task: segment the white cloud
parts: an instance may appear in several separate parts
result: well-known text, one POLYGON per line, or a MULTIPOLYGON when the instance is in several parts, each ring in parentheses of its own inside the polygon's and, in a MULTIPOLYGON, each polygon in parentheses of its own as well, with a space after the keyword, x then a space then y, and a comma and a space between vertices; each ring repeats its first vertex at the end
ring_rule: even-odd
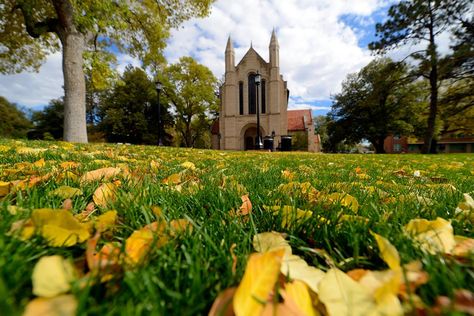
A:
POLYGON ((310 104, 304 104, 297 103, 299 104, 292 103, 294 104, 290 104, 288 107, 289 110, 295 110, 310 109, 313 111, 323 110, 324 111, 329 111, 331 107, 327 106, 321 106, 310 104))
MULTIPOLYGON (((231 34, 236 52, 236 62, 240 61, 252 42, 254 47, 264 58, 268 60, 268 47, 272 29, 276 28, 280 46, 280 58, 281 72, 287 81, 292 96, 302 98, 297 102, 290 100, 290 107, 298 106, 302 103, 315 107, 313 100, 328 100, 331 94, 339 92, 342 81, 348 73, 357 72, 374 58, 366 47, 359 47, 359 40, 367 30, 356 29, 340 20, 344 15, 351 14, 357 23, 362 26, 374 24, 374 13, 396 0, 241 0, 237 1, 225 0, 217 0, 209 17, 202 19, 194 19, 185 23, 178 30, 174 30, 165 53, 169 62, 176 62, 181 56, 192 56, 210 68, 218 78, 222 78, 224 71, 224 53, 227 37, 231 34)), ((39 73, 25 73, 17 75, 0 75, 0 94, 9 100, 30 107, 47 104, 49 100, 63 96, 63 79, 61 67, 61 53, 49 56, 39 73)), ((121 74, 127 64, 141 65, 137 59, 121 54, 118 58, 118 69, 121 74)), ((391 53, 391 56, 402 58, 404 53, 416 49, 407 46, 400 50, 391 53)), ((443 34, 439 40, 442 51, 449 46, 449 37, 443 34)))
POLYGON ((46 104, 52 99, 58 98, 64 95, 63 85, 62 64, 62 53, 56 53, 49 56, 44 64, 38 73, 29 73, 25 72, 20 74, 0 76, 0 95, 5 97, 11 102, 17 103, 24 106, 33 107, 46 104))
POLYGON ((268 48, 272 28, 276 28, 280 46, 280 56, 281 72, 288 83, 291 95, 311 99, 329 99, 330 95, 339 91, 341 82, 348 73, 357 71, 373 58, 368 50, 358 46, 359 32, 340 21, 340 17, 345 14, 356 14, 359 20, 372 23, 370 15, 387 2, 380 0, 287 0, 283 1, 275 0, 243 0, 237 1, 219 0, 215 3, 212 13, 208 18, 191 20, 184 24, 182 28, 175 30, 167 48, 166 53, 170 62, 175 62, 179 57, 187 55, 193 56, 211 69, 218 78, 222 77, 224 70, 224 53, 227 37, 231 35, 236 51, 236 63, 240 61, 252 42, 255 49, 268 61, 268 48))

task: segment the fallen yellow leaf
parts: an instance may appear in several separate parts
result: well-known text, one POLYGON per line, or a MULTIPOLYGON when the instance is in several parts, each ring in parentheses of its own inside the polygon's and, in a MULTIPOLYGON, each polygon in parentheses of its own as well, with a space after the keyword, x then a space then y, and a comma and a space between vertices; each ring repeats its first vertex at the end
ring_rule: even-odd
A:
POLYGON ((288 255, 290 256, 285 256, 281 266, 281 273, 286 276, 293 280, 298 280, 304 282, 313 292, 318 293, 318 285, 325 275, 323 271, 307 264, 307 262, 300 257, 295 255, 288 255))
POLYGON ((103 232, 113 227, 115 224, 117 220, 117 211, 113 210, 112 210, 98 216, 95 222, 95 226, 96 228, 99 232, 103 232))
POLYGON ((291 306, 296 306, 292 309, 296 308, 300 315, 311 316, 316 316, 317 314, 314 309, 312 303, 311 297, 307 287, 305 283, 296 280, 292 282, 285 285, 285 289, 281 293, 283 297, 285 304, 289 304, 291 306))
POLYGON ((348 194, 344 193, 336 193, 338 192, 330 194, 327 197, 328 200, 333 203, 336 202, 340 203, 341 205, 347 207, 353 211, 356 214, 359 208, 359 204, 356 198, 348 194))
POLYGON ((33 293, 38 296, 48 298, 56 296, 60 294, 67 293, 71 287, 71 283, 75 278, 74 269, 71 263, 58 255, 48 256, 41 257, 34 267, 32 275, 33 293))
POLYGON ((319 284, 319 290, 318 294, 319 298, 326 308, 328 315, 333 316, 348 315, 359 316, 365 316, 375 309, 375 300, 365 287, 355 281, 343 272, 334 268, 329 270, 319 284))
POLYGON ((374 237, 375 238, 380 251, 380 256, 387 264, 390 268, 391 269, 396 270, 400 269, 400 259, 399 254, 396 248, 385 238, 375 233, 371 232, 371 233, 374 237))
POLYGON ((233 288, 229 288, 220 293, 214 302, 208 315, 209 316, 231 316, 235 315, 233 309, 232 302, 236 289, 235 287, 233 288))
POLYGON ((85 182, 100 181, 102 180, 105 181, 109 180, 117 176, 123 171, 119 168, 113 167, 105 167, 107 168, 103 168, 91 171, 88 172, 83 175, 80 180, 81 183, 85 182))
POLYGON ((193 171, 197 168, 195 167, 194 163, 187 161, 185 162, 184 162, 180 165, 183 167, 187 169, 189 169, 193 171))
POLYGON ((117 186, 115 184, 111 183, 103 183, 96 189, 93 195, 93 200, 96 205, 105 208, 110 204, 114 202, 116 199, 117 186))
POLYGON ((453 230, 450 222, 442 218, 438 217, 435 221, 431 221, 424 219, 412 219, 404 228, 405 232, 415 240, 419 245, 421 249, 430 253, 433 254, 440 252, 450 254, 456 243, 454 239, 453 230))
POLYGON ((277 232, 265 232, 255 235, 253 238, 253 246, 256 251, 261 253, 273 251, 283 249, 286 257, 292 254, 292 250, 291 247, 281 234, 277 232))
POLYGON ((56 189, 50 192, 49 195, 53 196, 57 196, 63 199, 68 199, 73 198, 73 197, 82 195, 83 193, 80 189, 71 187, 69 186, 61 186, 56 189))
POLYGON ((10 182, 6 182, 0 181, 0 197, 6 196, 10 191, 11 184, 10 182))
POLYGON ((79 223, 77 219, 70 212, 66 210, 42 209, 34 209, 31 218, 35 228, 48 242, 48 244, 54 247, 71 246, 86 241, 90 235, 86 225, 79 223))
POLYGON ((25 309, 23 316, 75 316, 78 304, 76 298, 72 295, 62 295, 57 297, 49 298, 36 298, 29 302, 25 309))
POLYGON ((233 303, 234 311, 237 316, 247 316, 260 315, 267 301, 269 296, 273 289, 278 278, 282 259, 285 251, 283 249, 275 251, 262 253, 253 253, 248 260, 243 278, 235 293, 233 303))

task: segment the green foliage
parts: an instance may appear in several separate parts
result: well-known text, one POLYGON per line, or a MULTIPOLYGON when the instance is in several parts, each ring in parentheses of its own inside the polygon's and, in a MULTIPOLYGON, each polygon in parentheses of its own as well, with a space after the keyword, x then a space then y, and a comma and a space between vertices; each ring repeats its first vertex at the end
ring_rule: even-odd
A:
POLYGON ((217 87, 217 80, 209 68, 196 62, 192 57, 181 57, 178 63, 169 66, 165 68, 160 78, 164 85, 163 91, 167 103, 174 107, 176 114, 176 130, 181 136, 181 145, 188 147, 195 147, 201 144, 209 143, 200 138, 205 137, 210 139, 210 135, 204 135, 210 133, 211 120, 210 115, 217 110, 217 99, 216 95, 217 87))
POLYGON ((32 120, 34 124, 34 128, 31 134, 31 138, 42 139, 62 139, 63 135, 64 113, 64 101, 61 99, 55 99, 50 101, 48 105, 41 111, 34 112, 32 116, 32 120))
POLYGON ((307 151, 308 149, 308 138, 307 131, 299 131, 291 133, 292 139, 292 150, 301 151, 307 151))
MULTIPOLYGON (((451 221, 455 235, 474 238, 473 221, 454 217, 454 210, 463 199, 463 193, 472 191, 474 180, 471 173, 474 160, 473 154, 436 155, 428 157, 417 155, 315 155, 311 153, 288 153, 224 152, 148 146, 89 145, 39 142, 16 142, 0 140, 0 164, 4 166, 0 181, 30 180, 30 170, 42 177, 49 174, 54 176, 29 188, 12 192, 0 201, 0 309, 4 315, 22 315, 25 307, 35 296, 32 292, 32 275, 35 264, 43 256, 60 255, 74 263, 81 281, 74 282, 71 294, 78 300, 77 315, 207 315, 214 300, 223 289, 237 285, 242 278, 249 255, 253 252, 252 239, 257 232, 276 231, 286 234, 295 254, 304 257, 308 264, 326 270, 334 266, 346 272, 353 269, 386 270, 386 265, 379 259, 380 253, 370 231, 383 235, 398 249, 402 264, 418 261, 429 274, 428 283, 409 293, 418 295, 413 307, 408 301, 405 308, 418 307, 428 316, 439 295, 451 296, 456 288, 474 292, 473 256, 460 259, 452 255, 440 254, 433 255, 422 251, 403 231, 403 227, 413 218, 435 219, 439 216, 451 221), (186 218, 192 222, 193 232, 171 240, 161 247, 153 245, 143 264, 133 269, 101 270, 99 277, 91 277, 86 262, 86 243, 68 247, 52 247, 38 234, 26 242, 10 231, 30 218, 33 208, 61 208, 64 199, 49 193, 64 185, 81 189, 85 194, 73 197, 71 213, 80 217, 101 181, 83 183, 80 179, 86 172, 107 166, 127 168, 132 172, 119 174, 120 186, 117 192, 117 199, 111 206, 120 216, 113 230, 101 234, 97 252, 107 243, 122 244, 133 232, 152 222, 186 218), (360 205, 358 214, 339 203, 326 203, 318 198, 312 201, 294 185, 308 183, 321 194, 346 193, 356 198, 360 205), (282 214, 275 215, 265 210, 264 205, 288 205, 313 212, 307 222, 290 219, 291 225, 282 227, 282 214), (241 195, 248 192, 253 208, 248 217, 235 216, 230 210, 238 210, 242 203, 241 195), (72 172, 80 177, 67 177, 60 164, 68 161, 80 164, 72 172), (164 184, 163 180, 176 173, 180 173, 184 181, 178 185, 164 184), (46 161, 44 166, 27 169, 25 165, 42 159, 46 161), (284 176, 284 170, 294 175, 290 189, 282 189, 291 182, 284 176), (154 215, 151 206, 161 206, 162 216, 154 215), (186 169, 181 165, 187 161, 192 162, 197 169, 186 169), (359 178, 355 172, 359 168, 369 177, 359 178), (158 171, 150 167, 151 160, 159 164, 158 171), (419 169, 421 177, 410 176, 419 169), (11 172, 22 166, 18 173, 11 172)), ((93 218, 105 213, 106 209, 98 208, 88 218, 93 218)))
POLYGON ((25 117, 25 115, 16 105, 9 102, 5 98, 0 96, 0 136, 5 137, 20 138, 25 137, 28 130, 31 126, 31 122, 25 117))
MULTIPOLYGON (((430 102, 429 113, 427 117, 427 126, 424 138, 423 153, 430 153, 437 123, 438 107, 438 91, 439 83, 444 74, 440 73, 440 64, 437 42, 439 35, 445 32, 456 32, 463 34, 462 29, 470 29, 464 27, 465 22, 464 18, 473 10, 471 0, 438 0, 434 1, 416 0, 400 1, 391 6, 388 12, 389 17, 383 24, 379 23, 376 26, 376 34, 378 40, 369 44, 369 48, 379 53, 384 53, 392 49, 405 45, 414 45, 424 41, 428 44, 420 50, 414 52, 407 56, 419 61, 418 68, 415 74, 429 79, 430 87, 430 102)), ((457 64, 452 61, 444 64, 457 64)), ((457 38, 463 38, 462 34, 457 38)))
POLYGON ((313 118, 314 125, 315 129, 315 133, 320 135, 321 142, 322 146, 322 150, 325 151, 325 148, 329 140, 328 129, 328 125, 331 119, 327 116, 319 115, 313 118))
POLYGON ((333 96, 334 104, 329 115, 332 122, 329 126, 329 133, 332 143, 336 144, 341 141, 348 143, 357 143, 364 139, 369 140, 380 154, 384 152, 383 146, 384 140, 390 134, 403 134, 413 133, 417 115, 425 106, 424 95, 417 84, 411 84, 407 74, 407 67, 403 64, 393 62, 386 58, 373 61, 356 74, 350 74, 343 83, 341 92, 333 96))
MULTIPOLYGON (((153 83, 142 69, 128 66, 117 84, 104 98, 101 102, 99 113, 101 120, 99 127, 105 134, 106 139, 111 142, 123 142, 137 144, 158 144, 158 135, 157 94, 153 83)), ((161 109, 162 121, 165 126, 171 124, 172 119, 168 111, 163 102, 161 102, 161 109)))
MULTIPOLYGON (((0 23, 3 27, 0 33, 0 41, 7 49, 0 52, 0 73, 9 73, 20 72, 24 70, 37 70, 48 54, 58 51, 61 43, 58 39, 68 32, 78 31, 86 37, 88 47, 94 50, 98 48, 103 51, 107 47, 113 45, 123 52, 138 58, 147 66, 154 66, 165 61, 162 54, 171 27, 175 27, 194 16, 202 17, 208 14, 212 0, 192 0, 182 1, 178 0, 164 1, 120 1, 70 0, 65 1, 51 0, 19 1, 13 0, 5 0, 0 7, 0 23), (63 9, 65 5, 69 10, 63 9)), ((84 54, 91 64, 99 62, 104 66, 108 62, 89 54, 84 54)))

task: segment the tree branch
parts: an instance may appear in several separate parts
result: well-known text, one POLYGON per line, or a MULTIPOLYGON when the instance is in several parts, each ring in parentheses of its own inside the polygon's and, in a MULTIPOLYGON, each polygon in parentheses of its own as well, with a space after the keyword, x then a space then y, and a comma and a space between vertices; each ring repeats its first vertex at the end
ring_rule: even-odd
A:
POLYGON ((38 38, 42 35, 49 32, 58 33, 59 20, 56 18, 48 18, 43 21, 39 22, 34 22, 33 15, 31 9, 26 6, 22 1, 14 7, 12 11, 19 9, 21 12, 25 22, 26 30, 29 35, 34 38, 38 38))

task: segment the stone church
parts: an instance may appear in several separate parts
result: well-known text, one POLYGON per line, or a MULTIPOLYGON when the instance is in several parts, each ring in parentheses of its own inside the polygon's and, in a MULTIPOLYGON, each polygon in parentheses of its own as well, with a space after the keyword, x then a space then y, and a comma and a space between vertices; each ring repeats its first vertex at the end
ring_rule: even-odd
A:
POLYGON ((294 132, 304 132, 307 139, 307 151, 319 151, 319 137, 315 134, 310 110, 301 111, 288 111, 289 89, 280 72, 279 53, 280 46, 275 32, 273 30, 269 46, 269 62, 260 56, 252 46, 236 66, 234 49, 230 36, 228 40, 225 52, 225 81, 220 89, 221 102, 218 121, 212 126, 212 141, 214 149, 233 150, 247 150, 255 148, 257 132, 257 108, 260 108, 260 133, 261 137, 273 135, 275 147, 280 143, 282 136, 290 135, 294 132), (260 107, 257 106, 257 93, 255 79, 257 73, 261 75, 260 93, 260 107), (294 112, 289 119, 288 112, 294 112))

